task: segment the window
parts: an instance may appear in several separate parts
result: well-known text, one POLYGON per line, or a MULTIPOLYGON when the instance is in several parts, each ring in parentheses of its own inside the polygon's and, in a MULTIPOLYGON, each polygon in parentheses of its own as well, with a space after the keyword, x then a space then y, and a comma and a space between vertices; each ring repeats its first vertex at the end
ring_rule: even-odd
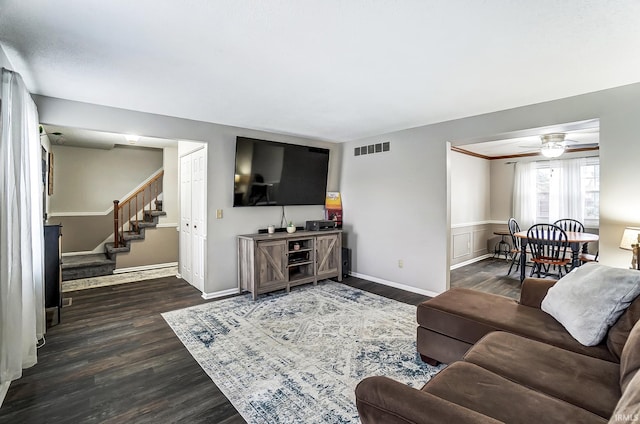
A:
POLYGON ((598 227, 599 221, 599 163, 598 158, 591 158, 589 159, 597 159, 586 164, 581 167, 581 175, 582 189, 584 194, 585 210, 584 214, 585 226, 592 227, 598 227))
POLYGON ((535 176, 536 180, 536 195, 535 202, 537 222, 552 222, 561 218, 572 218, 580 220, 587 227, 599 227, 599 157, 570 160, 536 162, 535 176))

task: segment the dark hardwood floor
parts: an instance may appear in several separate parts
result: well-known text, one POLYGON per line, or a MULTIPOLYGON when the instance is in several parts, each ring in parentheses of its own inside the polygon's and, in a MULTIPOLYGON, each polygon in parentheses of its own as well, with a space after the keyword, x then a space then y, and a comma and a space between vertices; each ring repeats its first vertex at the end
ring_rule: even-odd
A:
MULTIPOLYGON (((461 287, 497 294, 515 299, 520 299, 520 290, 521 284, 519 278, 519 271, 515 273, 515 266, 510 275, 507 275, 510 263, 503 258, 490 258, 450 271, 450 288, 461 287)), ((527 268, 527 275, 531 269, 527 268)))
MULTIPOLYGON (((155 423, 244 423, 243 419, 192 357, 160 315, 164 312, 208 302, 202 299, 198 291, 182 280, 172 277, 64 293, 66 301, 71 298, 71 305, 63 308, 61 324, 48 329, 46 343, 38 352, 38 365, 24 371, 23 377, 12 383, 0 411, 0 423, 155 423)), ((520 284, 516 272, 507 278, 508 263, 504 260, 489 259, 451 271, 451 287, 466 287, 514 297, 518 297, 520 284)), ((344 284, 416 306, 428 297, 349 276, 343 280, 344 284)))
MULTIPOLYGON (((38 352, 38 365, 23 371, 23 377, 12 383, 0 411, 0 423, 163 423, 243 423, 243 419, 192 357, 163 319, 159 313, 205 303, 198 291, 182 280, 172 277, 65 293, 65 298, 72 298, 72 305, 63 308, 61 324, 50 328, 46 335, 46 343, 38 352)), ((411 304, 418 304, 427 297, 351 277, 344 279, 345 284, 411 304)))

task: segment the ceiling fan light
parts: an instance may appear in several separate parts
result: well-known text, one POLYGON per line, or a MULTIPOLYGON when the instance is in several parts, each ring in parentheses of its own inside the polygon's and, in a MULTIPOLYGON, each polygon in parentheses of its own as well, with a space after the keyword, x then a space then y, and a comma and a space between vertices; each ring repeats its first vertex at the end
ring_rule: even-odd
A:
POLYGON ((563 145, 551 143, 545 143, 541 148, 541 154, 546 157, 549 158, 556 158, 560 156, 564 153, 565 148, 563 145))

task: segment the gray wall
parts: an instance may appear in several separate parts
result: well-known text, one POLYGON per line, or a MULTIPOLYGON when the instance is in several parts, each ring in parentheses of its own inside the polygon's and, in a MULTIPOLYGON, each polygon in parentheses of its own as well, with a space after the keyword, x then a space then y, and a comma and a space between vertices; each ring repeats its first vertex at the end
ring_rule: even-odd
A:
POLYGON ((491 165, 489 160, 475 157, 452 151, 450 156, 451 214, 451 265, 463 264, 475 258, 482 257, 488 253, 488 240, 494 238, 492 227, 490 222, 491 200, 491 165))
POLYGON ((178 151, 178 147, 165 147, 163 150, 163 166, 164 170, 163 183, 163 192, 162 196, 163 204, 163 209, 168 214, 159 218, 159 224, 164 225, 171 225, 178 226, 180 212, 179 207, 179 173, 178 169, 179 165, 178 151))
POLYGON ((640 195, 635 176, 640 150, 637 136, 640 119, 640 83, 626 86, 559 100, 400 131, 346 143, 343 160, 341 189, 344 201, 345 225, 350 231, 346 244, 352 249, 353 268, 357 273, 407 286, 415 291, 442 292, 448 287, 450 221, 449 216, 449 155, 447 141, 458 140, 457 145, 466 144, 464 140, 557 124, 600 118, 601 209, 600 214, 600 257, 602 263, 619 267, 628 267, 629 252, 617 248, 625 225, 639 225, 640 195), (391 141, 391 153, 353 157, 354 146, 391 141), (397 260, 403 258, 404 268, 398 268, 397 260))
MULTIPOLYGON (((323 147, 331 149, 329 169, 328 191, 339 191, 341 145, 290 136, 145 113, 40 96, 35 96, 41 121, 45 123, 120 133, 135 133, 139 135, 173 139, 201 141, 208 143, 207 155, 208 167, 207 181, 208 185, 207 208, 209 212, 207 226, 207 275, 204 292, 210 294, 227 290, 237 287, 237 260, 236 235, 252 233, 271 224, 279 224, 282 208, 275 207, 232 208, 235 144, 235 136, 242 136, 323 147), (215 219, 215 209, 223 209, 223 219, 215 219)), ((286 208, 287 219, 301 225, 307 219, 323 219, 323 206, 296 206, 286 208)))
POLYGON ((13 71, 13 67, 5 53, 1 45, 0 46, 0 68, 5 68, 13 71))
POLYGON ((451 226, 464 224, 482 222, 490 220, 491 204, 491 165, 489 160, 474 157, 452 151, 450 164, 451 182, 451 226))
POLYGON ((106 212, 113 204, 113 200, 120 199, 142 183, 155 172, 163 167, 163 152, 159 149, 133 148, 125 146, 114 148, 110 150, 62 146, 54 145, 52 149, 54 156, 54 189, 50 205, 50 212, 54 214, 64 212, 106 212))

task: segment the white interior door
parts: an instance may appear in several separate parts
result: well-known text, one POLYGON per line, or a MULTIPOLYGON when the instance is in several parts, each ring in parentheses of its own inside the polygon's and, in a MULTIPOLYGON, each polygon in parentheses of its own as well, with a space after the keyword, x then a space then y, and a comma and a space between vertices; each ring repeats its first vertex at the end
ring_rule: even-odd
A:
POLYGON ((207 218, 206 209, 206 170, 207 166, 206 157, 206 147, 181 157, 180 163, 181 187, 180 185, 181 208, 180 231, 180 271, 182 278, 204 293, 206 243, 206 222, 207 218))
POLYGON ((204 275, 206 234, 206 149, 201 149, 191 154, 191 169, 191 217, 192 227, 191 237, 192 279, 191 284, 200 290, 204 292, 204 275))
POLYGON ((192 209, 191 205, 192 191, 192 176, 191 155, 186 155, 181 158, 180 163, 180 200, 181 204, 180 221, 180 242, 179 246, 180 258, 180 273, 182 278, 193 285, 192 270, 192 209))

